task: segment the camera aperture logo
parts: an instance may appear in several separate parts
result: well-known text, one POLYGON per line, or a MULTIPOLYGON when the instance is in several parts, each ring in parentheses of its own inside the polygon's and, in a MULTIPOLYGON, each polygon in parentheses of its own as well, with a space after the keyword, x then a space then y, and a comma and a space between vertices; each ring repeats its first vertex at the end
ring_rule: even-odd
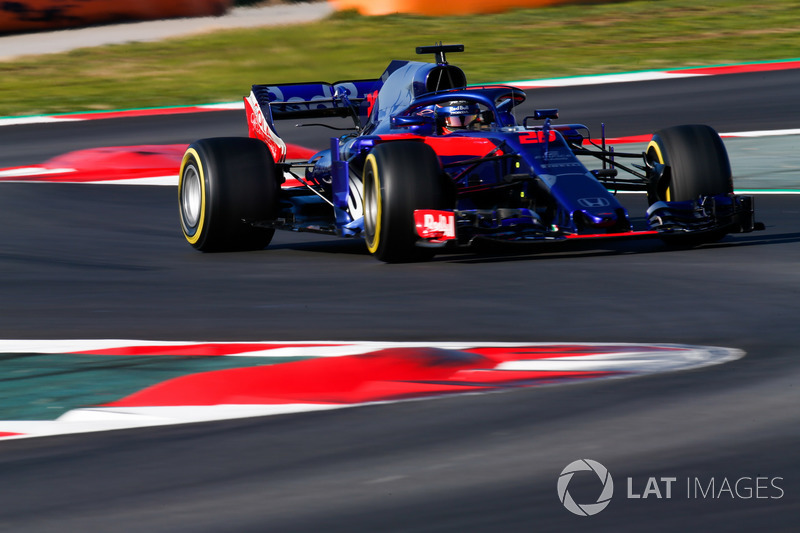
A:
POLYGON ((612 477, 606 468, 598 462, 590 459, 579 459, 567 465, 561 473, 558 480, 557 487, 559 499, 566 509, 575 514, 581 516, 591 516, 597 514, 607 507, 610 502, 613 495, 614 486, 612 477), (575 473, 580 471, 593 471, 597 476, 602 485, 602 489, 598 497, 596 502, 580 504, 574 501, 568 490, 568 486, 575 473))

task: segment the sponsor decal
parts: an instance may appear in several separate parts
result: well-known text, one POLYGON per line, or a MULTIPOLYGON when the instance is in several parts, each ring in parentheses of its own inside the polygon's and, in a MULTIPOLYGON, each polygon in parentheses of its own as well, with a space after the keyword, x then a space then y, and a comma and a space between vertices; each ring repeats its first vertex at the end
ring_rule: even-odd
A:
POLYGON ((283 162, 286 157, 287 148, 283 141, 272 129, 268 123, 252 90, 250 95, 245 98, 245 105, 247 116, 249 137, 259 139, 266 143, 272 155, 275 162, 283 162))
POLYGON ((437 241, 451 240, 456 238, 455 231, 455 218, 454 213, 449 211, 429 210, 415 210, 414 215, 417 233, 421 238, 437 241))
POLYGON ((353 219, 356 220, 363 217, 363 183, 361 179, 351 174, 349 177, 349 192, 347 200, 348 206, 348 211, 353 219))
POLYGON ((585 208, 594 208, 607 207, 611 205, 609 199, 600 197, 596 197, 594 198, 584 198, 578 199, 578 204, 585 208))
MULTIPOLYGON (((521 144, 535 144, 545 142, 544 133, 542 130, 520 133, 519 140, 521 144)), ((552 130, 548 132, 547 142, 554 142, 556 139, 556 133, 552 130)))
POLYGON ((367 94, 366 97, 368 104, 367 116, 370 117, 377 101, 379 92, 376 90, 367 94))

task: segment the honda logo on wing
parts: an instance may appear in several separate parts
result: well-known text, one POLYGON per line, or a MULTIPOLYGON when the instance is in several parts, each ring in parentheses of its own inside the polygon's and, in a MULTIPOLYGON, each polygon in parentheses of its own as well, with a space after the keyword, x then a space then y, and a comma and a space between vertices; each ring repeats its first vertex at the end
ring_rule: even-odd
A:
POLYGON ((599 197, 594 198, 582 198, 577 201, 583 207, 588 208, 592 208, 607 207, 611 205, 609 200, 605 198, 599 197))

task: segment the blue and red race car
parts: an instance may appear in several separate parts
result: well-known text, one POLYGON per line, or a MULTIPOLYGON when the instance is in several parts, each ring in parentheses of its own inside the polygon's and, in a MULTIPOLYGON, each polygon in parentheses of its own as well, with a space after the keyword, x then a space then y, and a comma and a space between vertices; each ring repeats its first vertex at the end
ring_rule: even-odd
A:
POLYGON ((192 143, 184 155, 180 170, 179 205, 182 230, 190 245, 201 251, 252 250, 267 247, 276 228, 364 238, 368 252, 386 263, 427 260, 444 247, 469 246, 480 241, 530 243, 595 238, 626 238, 653 236, 694 244, 716 241, 726 234, 756 230, 752 197, 734 194, 729 159, 719 135, 707 125, 685 125, 657 131, 643 153, 622 153, 592 138, 586 125, 552 123, 559 116, 556 109, 538 110, 518 123, 514 110, 527 96, 519 89, 504 85, 468 86, 463 70, 447 63, 446 54, 465 50, 463 45, 437 45, 417 48, 417 54, 435 54, 435 63, 393 60, 379 79, 255 86, 245 101, 250 138, 209 138, 192 143), (352 132, 331 138, 330 147, 306 161, 286 161, 286 145, 274 129, 276 119, 321 119, 327 117, 353 118, 352 132), (648 194, 647 228, 634 229, 628 212, 616 198, 616 191, 639 190, 648 194), (589 158, 598 168, 590 170, 583 163, 589 158))

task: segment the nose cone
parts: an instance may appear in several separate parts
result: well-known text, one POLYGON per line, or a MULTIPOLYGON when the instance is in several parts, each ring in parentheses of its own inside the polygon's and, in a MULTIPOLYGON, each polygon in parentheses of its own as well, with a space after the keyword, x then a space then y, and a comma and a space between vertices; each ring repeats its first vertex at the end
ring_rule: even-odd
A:
POLYGON ((616 225, 618 221, 618 217, 617 213, 607 209, 601 210, 583 209, 575 212, 573 216, 576 221, 582 226, 596 228, 607 228, 616 225))

